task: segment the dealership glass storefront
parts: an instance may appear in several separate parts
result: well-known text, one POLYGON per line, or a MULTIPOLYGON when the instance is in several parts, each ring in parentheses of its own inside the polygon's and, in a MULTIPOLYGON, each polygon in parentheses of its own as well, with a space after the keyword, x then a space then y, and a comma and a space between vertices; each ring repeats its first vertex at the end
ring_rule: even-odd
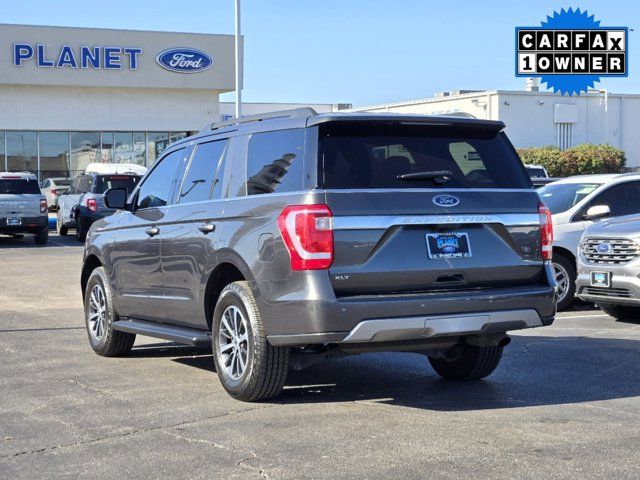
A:
POLYGON ((72 176, 85 169, 88 164, 96 162, 103 163, 132 163, 149 166, 157 159, 169 144, 187 136, 190 132, 154 132, 94 131, 0 131, 0 170, 13 171, 27 171, 38 173, 41 179, 51 176, 72 176))

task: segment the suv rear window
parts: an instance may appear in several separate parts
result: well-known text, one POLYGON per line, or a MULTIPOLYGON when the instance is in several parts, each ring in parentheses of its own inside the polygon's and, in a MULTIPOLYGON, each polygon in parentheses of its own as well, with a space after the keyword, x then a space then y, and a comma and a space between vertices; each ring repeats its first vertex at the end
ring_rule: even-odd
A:
POLYGON ((0 179, 0 194, 41 194, 40 188, 36 180, 15 179, 0 179))
POLYGON ((134 189, 141 177, 132 175, 109 175, 107 176, 98 176, 95 191, 95 193, 103 193, 112 188, 125 188, 129 194, 134 189))
POLYGON ((531 184, 518 156, 504 134, 493 128, 472 126, 428 125, 413 125, 393 123, 374 124, 370 123, 328 123, 321 126, 319 156, 321 187, 330 189, 369 188, 425 188, 433 187, 470 188, 531 188, 531 184))

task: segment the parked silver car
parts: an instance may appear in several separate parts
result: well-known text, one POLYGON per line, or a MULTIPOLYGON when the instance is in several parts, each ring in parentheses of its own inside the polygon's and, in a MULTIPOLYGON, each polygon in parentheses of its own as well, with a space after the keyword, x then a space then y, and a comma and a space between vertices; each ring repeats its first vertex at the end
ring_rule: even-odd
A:
MULTIPOLYGON (((635 319, 640 317, 640 215, 629 215, 598 222, 588 227, 581 238, 577 262, 578 270, 576 285, 578 297, 582 300, 595 303, 606 313, 619 319, 635 319)), ((595 206, 591 208, 600 210, 589 212, 604 217, 609 214, 609 206, 595 206)))
POLYGON ((558 309, 563 310, 570 306, 575 296, 576 262, 575 256, 582 234, 594 222, 591 209, 596 206, 605 206, 609 208, 609 217, 621 217, 627 215, 640 214, 640 174, 635 173, 627 174, 612 174, 582 175, 569 177, 542 187, 538 191, 542 200, 552 212, 554 228, 553 261, 558 287, 558 309))
POLYGON ((47 178, 41 182, 41 190, 47 201, 49 211, 56 211, 58 207, 57 203, 60 195, 68 191, 72 181, 70 178, 60 177, 56 177, 52 178, 47 178))

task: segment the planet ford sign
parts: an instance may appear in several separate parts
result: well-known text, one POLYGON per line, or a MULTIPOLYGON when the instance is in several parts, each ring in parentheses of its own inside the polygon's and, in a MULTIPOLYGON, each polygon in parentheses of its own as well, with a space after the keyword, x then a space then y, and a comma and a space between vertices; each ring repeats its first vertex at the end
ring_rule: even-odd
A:
MULTIPOLYGON (((75 48, 69 45, 63 45, 58 48, 47 48, 46 44, 14 43, 13 48, 13 66, 20 67, 30 63, 39 68, 112 70, 125 69, 133 71, 138 70, 139 59, 143 53, 143 49, 138 47, 96 46, 80 46, 75 48)), ((167 70, 179 73, 196 73, 204 71, 212 67, 214 62, 212 57, 203 51, 191 48, 182 47, 163 50, 156 57, 157 64, 167 70)))
POLYGON ((149 31, 14 25, 0 24, 0 85, 37 85, 44 86, 132 88, 155 89, 194 89, 207 91, 214 95, 235 89, 235 39, 233 35, 199 34, 149 31))
POLYGON ((173 48, 161 52, 156 58, 157 63, 162 67, 168 70, 179 73, 197 73, 206 70, 212 66, 214 62, 211 56, 204 52, 199 50, 188 48, 173 48))

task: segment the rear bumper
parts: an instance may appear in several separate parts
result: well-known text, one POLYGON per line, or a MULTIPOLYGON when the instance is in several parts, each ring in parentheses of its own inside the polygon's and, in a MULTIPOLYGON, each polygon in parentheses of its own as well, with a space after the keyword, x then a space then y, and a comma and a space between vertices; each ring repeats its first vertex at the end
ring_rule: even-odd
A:
POLYGON ((78 211, 82 218, 88 220, 89 223, 92 223, 105 217, 113 214, 116 210, 100 208, 97 212, 93 212, 84 206, 79 206, 78 211))
POLYGON ((19 217, 22 221, 21 225, 11 226, 7 226, 7 219, 3 217, 0 217, 0 234, 21 234, 25 233, 36 234, 48 227, 48 215, 42 215, 35 217, 19 217))
POLYGON ((504 332, 510 330, 538 327, 543 326, 542 320, 536 311, 532 309, 497 311, 472 314, 399 318, 366 320, 357 324, 342 341, 342 343, 384 341, 392 341, 457 335, 504 332))
POLYGON ((262 300, 258 301, 269 341, 274 345, 299 345, 331 343, 373 342, 498 333, 514 330, 549 325, 553 322, 555 313, 556 289, 552 286, 530 286, 475 291, 426 294, 343 298, 330 301, 313 300, 264 304, 262 300))

